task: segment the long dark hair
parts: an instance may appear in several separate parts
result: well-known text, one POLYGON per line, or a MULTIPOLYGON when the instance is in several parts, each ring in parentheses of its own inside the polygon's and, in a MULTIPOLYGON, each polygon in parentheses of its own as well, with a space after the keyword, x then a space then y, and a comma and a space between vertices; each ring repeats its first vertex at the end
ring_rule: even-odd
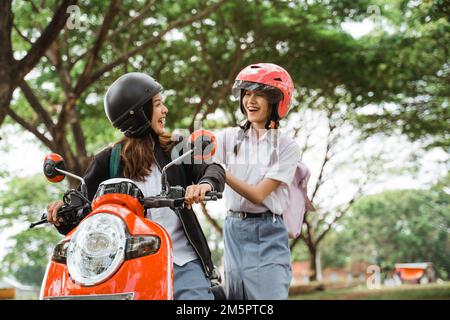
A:
POLYGON ((123 137, 118 143, 122 144, 121 155, 121 159, 123 162, 123 176, 135 181, 144 181, 147 176, 151 173, 151 167, 154 162, 154 141, 150 134, 147 136, 140 138, 123 137))

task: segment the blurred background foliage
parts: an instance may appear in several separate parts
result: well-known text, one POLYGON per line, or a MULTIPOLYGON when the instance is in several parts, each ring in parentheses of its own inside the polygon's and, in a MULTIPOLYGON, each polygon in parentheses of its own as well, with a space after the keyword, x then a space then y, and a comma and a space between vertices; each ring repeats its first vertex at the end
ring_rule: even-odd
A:
MULTIPOLYGON (((169 113, 166 126, 171 130, 182 129, 192 131, 197 120, 206 128, 213 129, 237 125, 242 119, 235 100, 230 97, 234 78, 245 65, 262 61, 276 63, 287 69, 295 81, 296 93, 292 110, 283 124, 299 142, 305 159, 314 154, 311 194, 320 210, 307 216, 302 236, 291 242, 293 260, 310 260, 312 268, 316 269, 317 251, 322 250, 323 266, 341 265, 361 259, 389 267, 400 261, 425 260, 434 262, 441 277, 448 278, 449 272, 449 182, 447 177, 421 190, 389 190, 369 195, 368 183, 381 180, 388 181, 395 173, 386 169, 402 147, 383 148, 369 156, 364 151, 374 138, 381 147, 388 137, 402 136, 419 148, 412 150, 411 161, 396 166, 394 171, 407 171, 412 177, 420 166, 417 153, 438 149, 447 154, 450 144, 449 120, 450 70, 449 52, 450 32, 448 1, 336 1, 264 0, 114 1, 26 1, 3 1, 0 19, 11 22, 0 34, 8 54, 0 56, 0 70, 9 76, 0 79, 0 129, 13 126, 32 135, 40 149, 59 153, 65 158, 68 170, 82 175, 94 154, 120 137, 104 116, 103 96, 109 84, 125 72, 137 71, 149 73, 163 84, 169 113), (39 42, 60 7, 75 3, 79 9, 79 15, 71 15, 63 27, 51 29, 56 35, 55 41, 39 42), (25 77, 14 78, 20 65, 30 52, 43 52, 25 77), (351 35, 344 26, 363 22, 373 27, 361 36, 351 35), (350 173, 344 186, 338 174, 344 166, 350 173), (347 199, 338 193, 344 189, 353 190, 347 199), (352 147, 354 152, 344 157, 338 155, 352 147)), ((22 230, 12 236, 1 264, 0 272, 12 275, 24 283, 39 285, 52 245, 61 237, 50 227, 29 231, 24 228, 51 200, 60 197, 69 184, 50 186, 40 175, 23 177, 12 175, 2 166, 0 176, 6 181, 0 196, 0 227, 3 231, 15 226, 22 230)), ((213 247, 215 262, 221 264, 220 230, 222 217, 206 210, 203 225, 213 247)), ((4 144, 2 152, 21 146, 4 144)))

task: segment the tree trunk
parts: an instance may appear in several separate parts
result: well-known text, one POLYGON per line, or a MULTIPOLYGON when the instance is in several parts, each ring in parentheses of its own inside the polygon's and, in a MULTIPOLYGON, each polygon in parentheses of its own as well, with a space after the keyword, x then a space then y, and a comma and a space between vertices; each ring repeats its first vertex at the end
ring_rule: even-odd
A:
MULTIPOLYGON (((12 90, 11 90, 7 80, 5 81, 0 81, 0 124, 1 124, 6 116, 6 110, 10 103, 12 96, 12 90)), ((2 77, 0 74, 0 78, 2 77)), ((0 68, 1 70, 1 65, 0 68)))
POLYGON ((310 268, 311 273, 309 277, 310 282, 316 281, 317 279, 316 263, 317 261, 317 249, 315 245, 316 244, 312 244, 308 245, 309 256, 310 268))
POLYGON ((31 48, 21 60, 15 60, 13 52, 11 35, 13 23, 12 0, 4 0, 0 2, 0 102, 0 125, 6 116, 8 106, 9 107, 13 92, 23 79, 34 67, 39 61, 47 49, 55 40, 64 26, 69 15, 66 10, 71 5, 75 4, 78 0, 63 0, 57 8, 51 21, 42 32, 39 38, 33 44, 31 48))
POLYGON ((6 108, 9 106, 14 88, 11 77, 11 66, 13 66, 15 61, 12 54, 11 37, 12 21, 13 19, 11 7, 12 1, 0 1, 0 77, 0 124, 2 123, 6 115, 6 108))
POLYGON ((316 280, 321 283, 323 282, 322 272, 321 257, 320 250, 316 248, 316 261, 315 266, 316 280))

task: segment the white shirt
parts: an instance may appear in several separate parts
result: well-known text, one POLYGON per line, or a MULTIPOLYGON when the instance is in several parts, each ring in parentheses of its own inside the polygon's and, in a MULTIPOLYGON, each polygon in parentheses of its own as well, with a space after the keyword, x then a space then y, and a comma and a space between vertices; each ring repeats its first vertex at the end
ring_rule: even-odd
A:
POLYGON ((273 191, 270 195, 266 197, 260 205, 255 204, 240 195, 227 185, 224 192, 228 210, 249 212, 256 213, 264 212, 268 210, 276 214, 282 214, 287 207, 288 199, 288 186, 293 180, 297 163, 300 159, 300 152, 299 147, 293 139, 286 137, 278 130, 269 130, 257 138, 253 128, 247 130, 240 145, 237 156, 234 153, 234 148, 237 142, 239 131, 243 131, 238 127, 233 128, 228 128, 216 134, 217 144, 217 150, 213 161, 220 163, 236 177, 251 185, 256 185, 263 179, 268 178, 282 182, 280 186, 273 191), (289 141, 284 144, 284 149, 280 150, 279 139, 288 139, 289 141))
MULTIPOLYGON (((173 249, 173 259, 175 264, 182 266, 188 262, 192 261, 198 258, 193 248, 187 239, 180 220, 176 213, 168 207, 158 208, 149 209, 150 212, 147 212, 147 218, 163 226, 171 236, 173 249)), ((161 172, 155 163, 153 163, 151 169, 151 174, 147 176, 144 182, 135 182, 142 192, 145 197, 159 195, 161 191, 161 172)))

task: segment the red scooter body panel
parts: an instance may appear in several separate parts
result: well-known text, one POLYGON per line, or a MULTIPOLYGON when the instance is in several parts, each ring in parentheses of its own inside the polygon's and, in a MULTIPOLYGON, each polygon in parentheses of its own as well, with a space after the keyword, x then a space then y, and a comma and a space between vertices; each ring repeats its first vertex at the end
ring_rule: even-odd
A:
MULTIPOLYGON (((110 295, 125 293, 133 293, 133 299, 156 300, 173 299, 173 272, 172 245, 170 237, 163 227, 143 217, 143 210, 137 214, 133 209, 139 208, 129 201, 138 201, 128 195, 109 194, 96 199, 93 204, 94 209, 86 218, 99 213, 109 213, 118 216, 125 221, 128 230, 131 235, 157 235, 161 240, 161 246, 156 253, 124 261, 110 277, 101 283, 91 286, 83 286, 73 281, 69 274, 67 265, 51 260, 44 279, 42 291, 42 298, 77 296, 110 295), (112 199, 115 201, 107 201, 112 199)), ((64 240, 69 240, 76 228, 68 234, 64 240)))

